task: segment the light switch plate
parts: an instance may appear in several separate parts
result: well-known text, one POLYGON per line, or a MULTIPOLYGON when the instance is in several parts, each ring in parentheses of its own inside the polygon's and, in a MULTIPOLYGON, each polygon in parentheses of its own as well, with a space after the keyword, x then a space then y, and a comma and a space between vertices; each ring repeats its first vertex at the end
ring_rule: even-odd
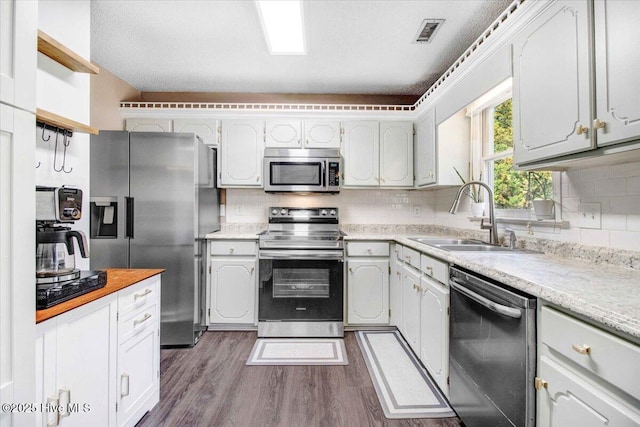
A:
POLYGON ((578 206, 578 215, 577 224, 579 228, 600 229, 601 227, 601 210, 600 203, 580 203, 578 206))

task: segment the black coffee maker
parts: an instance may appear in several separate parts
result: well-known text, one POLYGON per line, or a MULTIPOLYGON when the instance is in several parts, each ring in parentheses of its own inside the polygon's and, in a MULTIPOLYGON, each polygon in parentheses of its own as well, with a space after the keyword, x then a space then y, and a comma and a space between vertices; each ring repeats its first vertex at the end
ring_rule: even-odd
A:
POLYGON ((107 285, 105 272, 81 271, 75 267, 75 256, 74 239, 77 243, 82 258, 88 258, 89 254, 85 235, 81 231, 73 230, 69 225, 80 219, 82 214, 82 190, 75 188, 63 186, 64 187, 36 187, 36 305, 38 309, 46 308, 107 285))

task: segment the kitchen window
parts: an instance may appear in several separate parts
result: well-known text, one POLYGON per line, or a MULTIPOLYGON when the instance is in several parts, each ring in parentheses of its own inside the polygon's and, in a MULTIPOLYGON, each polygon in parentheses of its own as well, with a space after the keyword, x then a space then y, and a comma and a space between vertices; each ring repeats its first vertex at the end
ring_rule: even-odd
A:
POLYGON ((467 114, 470 118, 471 128, 471 149, 472 167, 471 178, 477 178, 481 175, 484 182, 491 186, 494 192, 494 201, 496 210, 501 217, 516 218, 528 218, 531 214, 531 200, 544 192, 549 197, 553 197, 559 189, 554 186, 553 174, 549 171, 535 172, 517 171, 513 169, 513 144, 511 78, 504 82, 477 100, 467 108, 467 114))

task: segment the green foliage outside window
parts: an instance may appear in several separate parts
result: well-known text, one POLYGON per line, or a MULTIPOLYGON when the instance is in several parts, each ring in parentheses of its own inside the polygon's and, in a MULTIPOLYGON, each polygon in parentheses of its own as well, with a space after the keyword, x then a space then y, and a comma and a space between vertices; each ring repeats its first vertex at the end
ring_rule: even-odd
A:
MULTIPOLYGON (((494 173, 494 197, 496 209, 527 209, 532 198, 544 198, 539 195, 543 193, 550 199, 551 172, 539 172, 529 173, 512 170, 513 162, 512 156, 493 161, 494 173)), ((494 153, 499 153, 513 148, 512 113, 512 100, 508 99, 494 108, 494 153)))

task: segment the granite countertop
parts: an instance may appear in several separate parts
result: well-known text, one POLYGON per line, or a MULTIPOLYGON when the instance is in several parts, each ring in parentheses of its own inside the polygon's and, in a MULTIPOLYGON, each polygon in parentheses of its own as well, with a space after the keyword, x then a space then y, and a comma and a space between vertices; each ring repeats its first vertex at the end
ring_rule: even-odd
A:
POLYGON ((47 309, 40 310, 36 310, 36 323, 39 323, 88 303, 125 288, 153 276, 160 274, 166 270, 162 269, 105 269, 107 276, 107 284, 101 288, 56 305, 47 309))
MULTIPOLYGON (((640 344, 640 271, 620 266, 559 257, 558 255, 523 252, 455 252, 447 251, 413 241, 408 238, 418 236, 416 233, 404 234, 365 232, 355 232, 345 237, 346 240, 387 240, 394 241, 445 261, 473 271, 512 287, 523 291, 603 325, 608 329, 621 334, 640 344)), ((456 237, 456 236, 433 235, 420 235, 429 238, 439 238, 456 237)))

